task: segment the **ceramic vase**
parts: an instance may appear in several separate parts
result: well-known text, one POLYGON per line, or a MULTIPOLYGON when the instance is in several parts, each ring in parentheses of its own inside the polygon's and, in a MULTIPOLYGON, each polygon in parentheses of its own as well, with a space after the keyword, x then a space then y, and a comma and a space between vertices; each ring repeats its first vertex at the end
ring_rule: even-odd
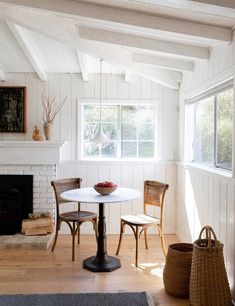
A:
POLYGON ((44 132, 46 140, 51 140, 52 130, 52 125, 51 123, 47 124, 49 123, 44 123, 44 127, 43 125, 44 129, 44 132))

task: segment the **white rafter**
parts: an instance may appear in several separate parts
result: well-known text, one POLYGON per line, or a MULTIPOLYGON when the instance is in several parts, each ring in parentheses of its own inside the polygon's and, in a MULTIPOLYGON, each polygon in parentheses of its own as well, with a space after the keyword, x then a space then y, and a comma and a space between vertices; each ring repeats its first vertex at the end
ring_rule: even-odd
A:
POLYGON ((60 13, 66 16, 75 17, 83 17, 93 19, 97 22, 109 22, 113 24, 119 24, 137 27, 139 28, 156 30, 171 33, 176 33, 194 37, 211 39, 219 41, 232 42, 232 30, 222 26, 212 25, 173 18, 166 16, 162 16, 130 10, 122 8, 104 6, 88 3, 83 3, 75 1, 57 0, 50 1, 46 0, 35 1, 29 0, 19 1, 21 0, 1 0, 2 3, 9 3, 17 5, 20 5, 32 8, 36 8, 60 13))
POLYGON ((194 69, 194 62, 192 61, 188 61, 177 58, 175 58, 160 56, 145 54, 134 53, 133 56, 133 61, 137 63, 139 63, 151 65, 163 68, 171 69, 179 71, 188 71, 192 72, 194 69))
POLYGON ((5 82, 6 80, 5 72, 0 68, 0 80, 1 82, 5 82))
POLYGON ((40 59, 31 43, 31 42, 27 34, 23 28, 8 21, 6 22, 23 50, 29 61, 38 75, 39 78, 43 81, 47 81, 47 75, 41 63, 40 59))
POLYGON ((83 81, 87 82, 89 79, 88 67, 86 55, 85 53, 81 52, 77 49, 76 48, 76 52, 77 56, 81 71, 83 79, 83 81))
POLYGON ((5 7, 5 9, 0 11, 0 17, 7 19, 14 23, 36 32, 57 40, 69 46, 87 54, 101 58, 114 65, 118 65, 123 70, 127 69, 144 77, 152 80, 170 88, 179 89, 179 84, 182 79, 182 74, 179 72, 162 69, 155 67, 145 67, 141 64, 134 63, 132 59, 132 52, 121 47, 103 43, 80 39, 78 33, 78 27, 67 20, 58 16, 43 14, 43 17, 40 12, 36 12, 27 11, 21 8, 5 7))
POLYGON ((210 52, 208 48, 188 45, 160 40, 143 37, 134 35, 117 32, 103 30, 85 27, 79 27, 79 34, 80 38, 97 41, 115 44, 116 45, 121 45, 143 49, 147 50, 156 51, 173 55, 177 55, 200 59, 209 59, 210 55, 210 52))
POLYGON ((188 2, 202 3, 204 5, 212 5, 220 7, 225 7, 231 9, 235 9, 235 1, 233 0, 223 0, 225 1, 217 0, 191 0, 188 2))

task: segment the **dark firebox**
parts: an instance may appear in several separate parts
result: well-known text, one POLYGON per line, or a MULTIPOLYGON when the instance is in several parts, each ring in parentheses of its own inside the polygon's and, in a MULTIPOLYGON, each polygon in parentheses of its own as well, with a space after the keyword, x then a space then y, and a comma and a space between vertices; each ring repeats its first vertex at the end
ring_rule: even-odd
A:
POLYGON ((28 213, 31 213, 33 210, 33 175, 0 175, 0 235, 7 235, 14 234, 21 231, 21 227, 22 219, 28 218, 28 213))

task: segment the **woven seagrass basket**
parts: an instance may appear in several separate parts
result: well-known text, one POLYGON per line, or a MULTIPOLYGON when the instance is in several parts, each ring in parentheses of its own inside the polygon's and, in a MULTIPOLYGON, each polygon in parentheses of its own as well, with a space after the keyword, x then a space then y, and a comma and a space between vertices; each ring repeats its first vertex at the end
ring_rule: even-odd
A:
POLYGON ((191 272, 190 276, 189 293, 190 305, 195 306, 232 306, 232 300, 224 262, 223 253, 223 244, 217 240, 216 236, 213 230, 209 225, 202 228, 198 240, 196 240, 193 245, 193 250, 191 272), (206 235, 205 239, 202 239, 202 235, 205 230, 206 235))
POLYGON ((168 252, 166 258, 166 262, 163 273, 163 281, 166 292, 171 295, 182 298, 189 298, 189 282, 191 266, 192 258, 193 245, 190 243, 175 243, 168 246, 168 252))

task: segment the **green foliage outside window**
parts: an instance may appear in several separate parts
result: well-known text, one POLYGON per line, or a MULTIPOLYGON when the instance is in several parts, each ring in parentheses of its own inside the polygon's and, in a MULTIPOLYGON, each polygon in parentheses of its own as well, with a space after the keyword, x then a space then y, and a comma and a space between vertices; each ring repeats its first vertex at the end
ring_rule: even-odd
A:
POLYGON ((118 158, 116 157, 125 158, 153 158, 155 154, 154 146, 155 140, 155 124, 154 120, 155 116, 155 110, 154 106, 118 105, 104 105, 101 109, 101 125, 104 132, 108 132, 110 136, 110 140, 106 145, 102 147, 92 141, 93 138, 99 127, 100 114, 98 105, 84 105, 83 108, 83 157, 90 158, 118 158))
POLYGON ((232 169, 232 141, 233 119, 233 89, 228 89, 216 95, 195 103, 195 161, 203 163, 212 164, 218 167, 230 170, 232 169))

